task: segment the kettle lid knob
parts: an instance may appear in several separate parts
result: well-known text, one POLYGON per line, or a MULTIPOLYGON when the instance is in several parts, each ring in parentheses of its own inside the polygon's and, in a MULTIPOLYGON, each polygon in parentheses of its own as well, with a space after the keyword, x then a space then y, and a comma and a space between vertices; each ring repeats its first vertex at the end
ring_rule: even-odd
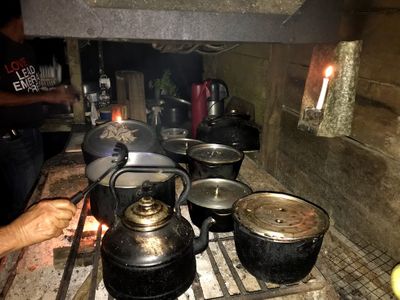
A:
POLYGON ((161 201, 157 200, 150 196, 144 196, 136 202, 128 207, 125 211, 123 216, 122 221, 127 227, 133 230, 142 231, 151 231, 162 227, 167 224, 172 215, 172 209, 161 201))

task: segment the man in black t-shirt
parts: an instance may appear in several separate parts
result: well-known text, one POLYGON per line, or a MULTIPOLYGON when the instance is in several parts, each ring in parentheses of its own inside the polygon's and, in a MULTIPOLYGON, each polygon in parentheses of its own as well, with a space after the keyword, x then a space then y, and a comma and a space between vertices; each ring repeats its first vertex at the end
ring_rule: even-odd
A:
POLYGON ((76 207, 67 200, 59 200, 34 206, 21 216, 27 204, 28 197, 38 178, 43 161, 42 142, 38 127, 42 121, 42 102, 72 104, 77 97, 70 88, 59 87, 49 92, 41 92, 38 72, 31 49, 24 42, 23 22, 21 16, 21 12, 18 0, 2 0, 0 4, 0 226, 8 225, 0 228, 0 254, 19 247, 40 241, 60 233, 60 228, 66 227, 76 207), (5 239, 10 243, 4 244, 5 239), (13 243, 14 238, 17 242, 13 243))

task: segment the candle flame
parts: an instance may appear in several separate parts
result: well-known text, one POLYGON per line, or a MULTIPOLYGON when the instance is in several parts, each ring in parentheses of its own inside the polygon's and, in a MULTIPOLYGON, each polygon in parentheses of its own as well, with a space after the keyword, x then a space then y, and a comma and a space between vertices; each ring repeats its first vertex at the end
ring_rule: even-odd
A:
POLYGON ((325 70, 325 77, 328 78, 333 74, 333 68, 332 66, 328 66, 325 70))
POLYGON ((116 122, 121 123, 122 121, 122 117, 120 116, 116 116, 116 122))

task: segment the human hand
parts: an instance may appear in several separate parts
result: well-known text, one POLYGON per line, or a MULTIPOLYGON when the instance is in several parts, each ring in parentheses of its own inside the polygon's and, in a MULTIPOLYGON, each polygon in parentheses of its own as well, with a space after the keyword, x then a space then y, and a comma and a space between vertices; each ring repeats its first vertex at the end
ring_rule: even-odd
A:
POLYGON ((69 105, 75 103, 79 98, 79 93, 71 86, 66 86, 62 85, 55 88, 45 93, 45 98, 47 103, 56 104, 65 104, 69 105))
POLYGON ((66 228, 74 215, 76 211, 76 207, 68 200, 58 199, 56 200, 43 200, 34 205, 13 222, 9 225, 11 230, 14 232, 19 248, 38 243, 58 236, 62 234, 64 228, 66 228))

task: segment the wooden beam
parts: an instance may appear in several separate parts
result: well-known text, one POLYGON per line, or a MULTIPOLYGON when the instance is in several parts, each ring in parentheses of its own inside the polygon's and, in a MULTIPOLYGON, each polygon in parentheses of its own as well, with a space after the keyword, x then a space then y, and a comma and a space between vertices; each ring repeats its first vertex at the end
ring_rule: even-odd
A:
POLYGON ((80 92, 79 101, 73 105, 74 119, 74 123, 78 123, 83 124, 85 123, 85 113, 83 97, 82 80, 81 68, 79 46, 77 39, 66 39, 67 49, 67 56, 69 68, 70 78, 71 85, 80 92))
POLYGON ((268 85, 265 109, 261 142, 261 159, 263 167, 271 174, 274 175, 277 167, 277 156, 279 140, 280 130, 281 109, 285 94, 285 87, 286 87, 289 51, 289 47, 287 45, 275 44, 271 48, 270 61, 267 79, 267 85, 268 85))

